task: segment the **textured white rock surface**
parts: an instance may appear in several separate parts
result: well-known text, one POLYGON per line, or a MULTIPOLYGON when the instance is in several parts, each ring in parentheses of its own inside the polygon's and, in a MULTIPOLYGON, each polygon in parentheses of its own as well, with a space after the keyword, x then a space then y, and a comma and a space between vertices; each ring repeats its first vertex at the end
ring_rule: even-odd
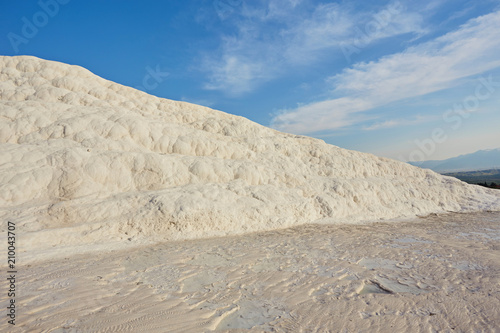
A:
POLYGON ((445 211, 462 212, 485 210, 500 210, 500 192, 474 186, 393 160, 339 148, 317 139, 278 132, 243 118, 192 104, 164 99, 103 79, 80 67, 26 56, 0 58, 0 214, 2 219, 16 221, 27 247, 39 250, 66 245, 71 246, 147 240, 183 239, 216 236, 287 227, 320 220, 329 223, 345 223, 413 216, 445 211))

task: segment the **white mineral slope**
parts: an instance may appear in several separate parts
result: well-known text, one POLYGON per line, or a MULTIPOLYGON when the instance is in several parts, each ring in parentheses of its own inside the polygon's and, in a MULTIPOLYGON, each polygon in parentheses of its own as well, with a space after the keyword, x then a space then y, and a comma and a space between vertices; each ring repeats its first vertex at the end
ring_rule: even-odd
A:
POLYGON ((192 104, 164 99, 103 79, 80 67, 26 56, 0 58, 0 219, 15 221, 24 247, 33 253, 55 248, 99 249, 99 244, 132 244, 143 241, 200 238, 274 229, 312 222, 345 223, 413 216, 445 211, 462 212, 485 210, 500 210, 500 192, 468 185, 455 179, 389 159, 339 148, 317 139, 278 132, 240 117, 192 104))

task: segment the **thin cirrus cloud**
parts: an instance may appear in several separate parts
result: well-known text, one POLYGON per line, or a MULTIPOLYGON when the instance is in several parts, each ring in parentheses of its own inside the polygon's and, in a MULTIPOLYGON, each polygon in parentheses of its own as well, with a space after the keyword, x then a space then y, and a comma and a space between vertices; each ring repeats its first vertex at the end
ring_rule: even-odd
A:
MULTIPOLYGON (((334 88, 332 95, 343 96, 305 105, 291 110, 284 110, 272 119, 271 125, 278 130, 300 134, 308 134, 333 130, 353 125, 376 116, 369 116, 369 110, 399 100, 423 95, 452 87, 459 84, 461 80, 469 76, 476 75, 500 66, 500 12, 493 13, 472 19, 456 30, 433 40, 408 49, 404 52, 386 56, 374 62, 359 63, 328 79, 334 88)), ((387 120, 381 128, 393 125, 398 121, 387 120)), ((372 129, 377 129, 375 124, 372 129)))
POLYGON ((363 130, 368 131, 378 130, 404 126, 415 125, 420 124, 439 119, 439 117, 432 115, 428 115, 424 116, 418 115, 411 119, 394 119, 376 123, 372 124, 373 125, 363 127, 363 130))
POLYGON ((355 11, 346 4, 329 3, 316 5, 311 10, 306 1, 294 1, 273 0, 268 2, 266 8, 244 6, 239 13, 241 17, 234 21, 235 33, 221 37, 221 46, 215 53, 203 55, 201 69, 208 74, 208 82, 204 85, 205 89, 222 91, 229 94, 238 95, 251 91, 264 82, 271 80, 282 75, 296 66, 309 66, 334 52, 341 55, 341 45, 351 45, 360 48, 378 39, 411 32, 422 35, 422 17, 417 13, 409 12, 398 2, 392 3, 374 13, 355 11), (377 31, 365 32, 370 22, 376 22, 377 31))

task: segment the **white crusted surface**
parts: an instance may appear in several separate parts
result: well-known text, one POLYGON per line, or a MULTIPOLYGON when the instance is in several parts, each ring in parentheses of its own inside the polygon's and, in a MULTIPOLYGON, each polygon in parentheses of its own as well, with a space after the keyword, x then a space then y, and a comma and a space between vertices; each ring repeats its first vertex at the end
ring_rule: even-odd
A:
POLYGON ((321 220, 330 223, 355 222, 421 215, 437 212, 454 211, 500 210, 500 193, 471 185, 399 162, 326 144, 321 140, 279 132, 254 123, 246 119, 192 104, 162 99, 98 77, 83 68, 26 56, 0 58, 0 217, 16 221, 23 234, 27 249, 39 251, 56 247, 95 244, 125 243, 158 240, 208 237, 287 227, 321 220))

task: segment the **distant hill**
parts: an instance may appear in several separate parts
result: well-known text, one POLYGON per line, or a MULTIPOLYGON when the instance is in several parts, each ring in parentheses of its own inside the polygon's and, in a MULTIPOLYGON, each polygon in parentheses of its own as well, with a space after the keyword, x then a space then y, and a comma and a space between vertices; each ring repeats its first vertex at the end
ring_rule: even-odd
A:
POLYGON ((492 169, 500 169, 500 148, 497 149, 481 150, 474 153, 462 155, 452 158, 444 160, 432 160, 420 162, 408 162, 412 165, 442 173, 447 172, 470 171, 492 169))
POLYGON ((477 184, 488 187, 495 188, 500 188, 500 169, 489 169, 491 170, 470 171, 446 173, 443 175, 451 176, 459 179, 465 182, 472 184, 477 184))

